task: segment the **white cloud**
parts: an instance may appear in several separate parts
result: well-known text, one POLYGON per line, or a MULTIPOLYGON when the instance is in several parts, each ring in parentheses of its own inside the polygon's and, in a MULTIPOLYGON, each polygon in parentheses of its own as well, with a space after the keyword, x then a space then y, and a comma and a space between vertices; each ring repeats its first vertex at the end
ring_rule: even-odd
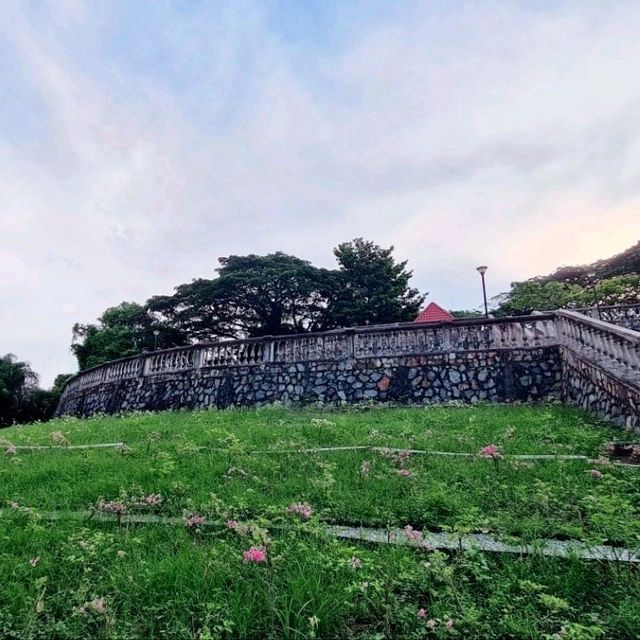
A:
POLYGON ((21 117, 0 121, 0 349, 30 360, 48 384, 56 373, 74 369, 68 346, 73 321, 90 322, 108 306, 166 291, 193 277, 211 274, 222 254, 284 250, 329 266, 332 245, 359 235, 397 247, 398 257, 409 258, 417 285, 451 308, 479 305, 476 263, 488 262, 491 291, 501 291, 513 280, 549 271, 559 264, 589 261, 625 248, 640 237, 640 40, 640 5, 620 2, 612 6, 568 2, 544 9, 502 3, 466 4, 442 10, 409 5, 386 18, 378 16, 352 25, 353 13, 338 10, 335 18, 352 37, 332 46, 304 46, 305 33, 294 44, 277 31, 268 6, 250 2, 194 6, 156 4, 105 5, 72 1, 31 7, 9 2, 0 32, 0 47, 8 54, 0 89, 15 98, 21 117))

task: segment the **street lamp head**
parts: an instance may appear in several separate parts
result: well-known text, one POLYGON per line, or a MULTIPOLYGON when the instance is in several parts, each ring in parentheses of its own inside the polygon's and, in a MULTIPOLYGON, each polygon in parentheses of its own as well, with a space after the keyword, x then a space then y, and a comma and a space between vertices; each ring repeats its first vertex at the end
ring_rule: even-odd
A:
POLYGON ((478 268, 477 266, 477 271, 482 275, 484 275, 486 272, 488 268, 487 266, 479 266, 478 268))
POLYGON ((160 331, 158 329, 154 329, 153 331, 153 335, 157 337, 158 335, 159 337, 160 331))

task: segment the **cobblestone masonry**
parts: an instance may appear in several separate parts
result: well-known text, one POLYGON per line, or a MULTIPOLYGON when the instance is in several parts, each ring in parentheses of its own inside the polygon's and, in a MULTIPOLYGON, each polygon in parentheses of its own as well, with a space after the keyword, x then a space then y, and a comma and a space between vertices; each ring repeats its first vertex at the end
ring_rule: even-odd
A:
POLYGON ((468 403, 482 402, 527 401, 560 399, 562 389, 560 352, 557 346, 536 348, 438 353, 421 356, 402 356, 302 362, 294 364, 270 363, 236 366, 210 367, 109 382, 66 394, 58 410, 59 415, 89 416, 98 413, 114 413, 131 410, 150 410, 242 406, 247 407, 264 405, 276 401, 294 405, 316 403, 352 403, 370 400, 421 403, 433 403, 457 400, 468 403))
POLYGON ((562 397, 564 401, 576 405, 602 419, 631 430, 640 431, 640 390, 617 379, 583 357, 568 349, 562 348, 562 365, 563 369, 562 384, 562 397))

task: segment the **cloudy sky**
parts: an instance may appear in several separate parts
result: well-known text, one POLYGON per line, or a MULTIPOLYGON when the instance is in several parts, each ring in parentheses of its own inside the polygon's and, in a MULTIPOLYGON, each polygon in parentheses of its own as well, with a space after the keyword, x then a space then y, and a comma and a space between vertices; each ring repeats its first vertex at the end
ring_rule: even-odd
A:
POLYGON ((69 348, 73 323, 93 321, 107 306, 169 292, 176 284, 213 275, 219 255, 286 251, 325 266, 333 265, 332 246, 360 235, 396 249, 397 257, 410 260, 415 286, 449 308, 475 308, 482 302, 476 265, 487 263, 490 294, 506 290, 510 281, 548 272, 560 265, 587 262, 623 250, 640 238, 640 1, 471 1, 303 0, 46 1, 2 0, 0 31, 0 353, 12 352, 31 363, 47 386, 57 373, 76 370, 69 348))

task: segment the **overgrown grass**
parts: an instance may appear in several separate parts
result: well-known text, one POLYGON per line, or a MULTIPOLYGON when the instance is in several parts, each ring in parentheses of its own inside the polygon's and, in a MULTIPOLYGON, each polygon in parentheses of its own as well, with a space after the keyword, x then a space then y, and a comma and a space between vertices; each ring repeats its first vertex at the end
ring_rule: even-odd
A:
POLYGON ((535 557, 519 558, 468 552, 448 554, 408 548, 352 545, 329 538, 322 522, 465 532, 486 531, 522 538, 558 537, 639 546, 640 470, 598 464, 601 477, 593 477, 586 461, 513 461, 507 454, 580 454, 597 457, 606 442, 627 436, 588 419, 580 412, 560 406, 491 406, 471 408, 352 409, 335 411, 269 409, 145 414, 57 422, 3 430, 5 445, 52 444, 51 432, 59 432, 71 444, 125 441, 128 449, 10 451, 0 457, 0 637, 208 638, 212 637, 291 638, 333 637, 378 638, 470 637, 475 638, 551 638, 565 626, 564 638, 640 637, 640 585, 634 565, 535 557), (126 506, 129 513, 206 517, 207 526, 135 525, 64 519, 64 512, 95 508, 101 500, 126 506), (506 455, 499 460, 412 455, 407 457, 366 450, 319 453, 249 453, 255 449, 280 450, 319 446, 365 445, 474 453, 492 442, 506 455), (243 552, 253 545, 266 551, 266 562, 243 562, 243 552), (307 503, 314 513, 309 520, 287 513, 288 505, 307 503), (61 513, 63 519, 53 522, 37 515, 50 510, 61 513), (146 496, 159 496, 151 505, 139 504, 146 496))

